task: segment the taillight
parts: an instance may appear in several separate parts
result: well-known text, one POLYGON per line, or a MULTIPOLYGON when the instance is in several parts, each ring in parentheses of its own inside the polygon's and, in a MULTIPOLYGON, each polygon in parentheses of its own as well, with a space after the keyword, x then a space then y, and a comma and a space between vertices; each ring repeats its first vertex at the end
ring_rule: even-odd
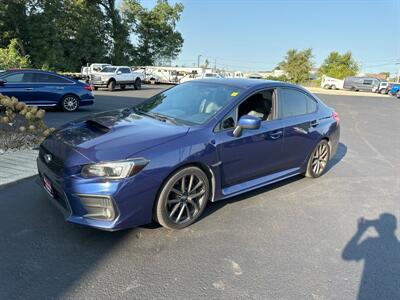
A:
POLYGON ((85 85, 84 88, 85 90, 92 91, 92 87, 89 85, 85 85))
POLYGON ((340 121, 339 114, 337 112, 333 112, 332 117, 336 122, 338 126, 340 121))

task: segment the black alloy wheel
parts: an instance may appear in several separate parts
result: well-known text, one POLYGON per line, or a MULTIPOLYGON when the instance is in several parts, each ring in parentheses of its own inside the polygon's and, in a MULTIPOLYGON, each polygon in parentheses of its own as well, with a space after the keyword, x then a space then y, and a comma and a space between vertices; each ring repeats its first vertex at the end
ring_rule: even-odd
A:
POLYGON ((329 143, 325 140, 321 140, 317 145, 311 155, 307 166, 307 170, 305 174, 306 177, 310 177, 315 178, 319 177, 323 174, 326 169, 326 167, 330 157, 330 148, 329 143))
POLYGON ((162 188, 157 201, 155 212, 155 219, 163 226, 170 229, 181 229, 188 226, 196 221, 200 216, 206 205, 210 195, 210 184, 207 175, 199 168, 192 166, 180 170, 173 174, 166 182, 162 188))

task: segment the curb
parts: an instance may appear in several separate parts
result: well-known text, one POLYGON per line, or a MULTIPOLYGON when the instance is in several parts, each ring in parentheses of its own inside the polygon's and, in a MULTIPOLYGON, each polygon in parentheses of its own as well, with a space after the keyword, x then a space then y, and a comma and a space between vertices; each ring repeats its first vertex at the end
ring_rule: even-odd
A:
POLYGON ((0 186, 2 186, 18 181, 22 179, 31 177, 37 175, 37 171, 36 160, 38 156, 38 150, 19 150, 17 151, 8 151, 0 155, 0 186))

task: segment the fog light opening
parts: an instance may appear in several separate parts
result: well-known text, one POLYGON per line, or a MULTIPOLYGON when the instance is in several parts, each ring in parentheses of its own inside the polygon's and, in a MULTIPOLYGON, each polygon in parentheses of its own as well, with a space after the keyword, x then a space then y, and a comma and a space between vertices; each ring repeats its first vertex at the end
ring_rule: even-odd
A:
POLYGON ((116 218, 116 213, 115 208, 113 202, 111 198, 106 196, 88 195, 76 195, 79 197, 82 204, 87 213, 83 217, 91 219, 111 221, 116 218))

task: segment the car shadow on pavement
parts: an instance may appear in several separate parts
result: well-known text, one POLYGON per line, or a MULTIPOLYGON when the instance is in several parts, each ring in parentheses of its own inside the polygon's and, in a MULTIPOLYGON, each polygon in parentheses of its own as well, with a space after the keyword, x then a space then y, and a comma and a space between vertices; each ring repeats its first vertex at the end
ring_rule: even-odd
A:
MULTIPOLYGON (((302 175, 297 175, 273 184, 258 188, 254 190, 241 194, 237 196, 212 203, 208 204, 205 210, 200 218, 201 219, 205 218, 226 205, 232 203, 247 199, 258 195, 281 187, 296 181, 303 179, 305 177, 302 175)), ((335 155, 328 163, 326 170, 327 173, 338 164, 345 156, 347 152, 347 147, 344 143, 339 143, 337 151, 335 155)))
MULTIPOLYGON (((134 234, 135 230, 114 232, 113 233, 96 230, 63 222, 62 216, 53 205, 49 202, 33 177, 21 181, 0 191, 0 210, 2 214, 0 221, 0 276, 1 280, 0 299, 52 299, 61 298, 71 289, 87 288, 81 281, 113 251, 118 251, 118 246, 128 234, 134 234)), ((108 267, 112 272, 112 266, 108 267)))
POLYGON ((400 243, 395 234, 397 224, 397 220, 394 215, 387 213, 382 213, 377 220, 366 220, 363 218, 359 219, 356 232, 344 248, 342 254, 342 258, 347 261, 364 261, 364 267, 359 288, 358 299, 362 300, 367 299, 400 299, 400 243), (373 237, 364 237, 368 228, 374 228, 378 235, 373 237))
POLYGON ((328 163, 326 170, 326 172, 328 172, 344 158, 347 153, 347 146, 344 144, 340 142, 339 142, 338 146, 337 151, 334 157, 332 157, 328 163))

